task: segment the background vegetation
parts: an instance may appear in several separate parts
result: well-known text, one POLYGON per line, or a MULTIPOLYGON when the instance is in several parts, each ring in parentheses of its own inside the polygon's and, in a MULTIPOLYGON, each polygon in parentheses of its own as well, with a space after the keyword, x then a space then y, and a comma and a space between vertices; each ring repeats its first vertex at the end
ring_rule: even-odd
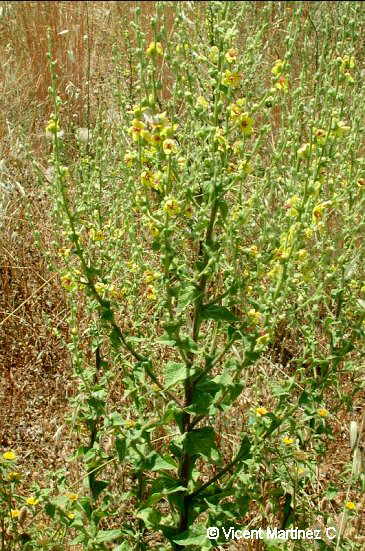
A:
POLYGON ((0 214, 1 447, 0 482, 1 549, 303 549, 309 542, 232 541, 207 539, 207 526, 310 528, 336 527, 337 537, 316 542, 317 549, 362 549, 364 542, 364 236, 364 13, 361 2, 1 2, 0 214))

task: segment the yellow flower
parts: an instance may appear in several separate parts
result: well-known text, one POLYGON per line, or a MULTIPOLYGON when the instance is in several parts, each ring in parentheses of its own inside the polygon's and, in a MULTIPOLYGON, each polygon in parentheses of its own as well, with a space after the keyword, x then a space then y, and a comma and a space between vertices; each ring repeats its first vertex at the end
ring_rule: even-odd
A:
POLYGON ((240 73, 236 72, 232 72, 228 70, 226 70, 222 79, 222 84, 228 87, 230 87, 234 88, 238 87, 240 83, 241 77, 240 73))
POLYGON ((296 469, 296 473, 298 477, 301 477, 305 475, 306 473, 306 469, 302 467, 299 467, 296 469))
POLYGON ((258 346, 263 345, 267 345, 270 341, 270 335, 269 333, 265 333, 259 337, 256 342, 258 346))
POLYGON ((268 411, 265 407, 258 407, 257 409, 256 407, 255 413, 256 411, 256 415, 260 416, 260 417, 265 415, 269 412, 268 411))
POLYGON ((151 42, 147 48, 146 50, 146 54, 149 55, 155 55, 157 54, 162 56, 163 54, 163 48, 161 43, 159 42, 151 42))
POLYGON ((21 511, 17 509, 12 509, 10 513, 12 518, 19 518, 21 511))
POLYGON ((289 254, 290 250, 284 247, 280 247, 273 250, 273 253, 275 257, 280 259, 285 260, 289 258, 289 254))
POLYGON ((96 282, 95 284, 95 288, 96 292, 100 295, 104 294, 104 291, 105 293, 107 289, 107 285, 101 282, 96 282))
POLYGON ((347 69, 353 69, 355 66, 355 60, 354 56, 350 56, 346 55, 345 56, 337 58, 338 62, 340 62, 341 63, 340 70, 341 73, 345 73, 347 69))
POLYGON ((141 131, 145 129, 145 124, 141 121, 137 119, 133 119, 132 121, 132 125, 128 130, 131 134, 134 141, 138 141, 138 140, 141 135, 141 131))
POLYGON ((76 289, 77 285, 75 281, 71 272, 67 272, 67 273, 61 276, 61 283, 62 287, 68 291, 70 291, 76 289))
POLYGON ((152 223, 150 223, 149 222, 148 227, 153 237, 158 237, 158 236, 160 233, 159 229, 152 223))
POLYGON ((153 173, 152 171, 148 170, 144 170, 141 174, 141 183, 147 187, 157 190, 161 190, 161 180, 162 176, 161 172, 159 172, 153 173))
POLYGON ((163 143, 163 149, 165 154, 168 155, 173 154, 177 152, 177 144, 175 140, 169 139, 165 139, 163 143))
POLYGON ((131 428, 135 427, 136 423, 134 420, 127 420, 124 422, 124 426, 127 428, 131 428))
POLYGON ((140 177, 141 181, 141 183, 147 187, 152 187, 153 179, 153 175, 151 170, 143 170, 140 177))
POLYGON ((56 134, 60 131, 60 127, 58 121, 54 119, 50 119, 46 127, 46 133, 56 134))
POLYGON ((39 500, 33 497, 30 497, 26 499, 26 502, 27 504, 32 506, 38 504, 39 502, 39 500))
POLYGON ((282 73, 285 63, 285 62, 280 59, 277 59, 271 71, 273 75, 278 76, 282 73))
POLYGON ((328 416, 329 415, 329 411, 327 409, 323 408, 319 408, 318 410, 317 408, 317 413, 319 416, 324 418, 328 416))
POLYGON ((327 135, 326 131, 320 128, 315 128, 314 131, 314 135, 317 143, 324 145, 326 141, 327 135))
POLYGON ((10 471, 8 474, 8 480, 12 481, 16 481, 21 479, 21 473, 14 471, 10 471))
POLYGON ((242 152, 244 148, 244 142, 241 140, 236 140, 232 145, 233 152, 237 155, 238 154, 242 152))
POLYGON ((16 453, 10 450, 4 453, 3 454, 3 459, 13 461, 17 459, 16 453))
POLYGON ((253 168, 250 162, 251 161, 240 161, 237 168, 237 172, 241 175, 247 175, 252 173, 253 172, 253 168))
POLYGON ((150 139, 149 140, 152 145, 156 147, 157 146, 161 145, 162 141, 162 139, 161 135, 157 133, 152 133, 154 134, 150 135, 150 139))
POLYGON ((303 261, 307 259, 308 255, 308 251, 305 249, 300 249, 297 254, 298 258, 298 260, 303 261))
POLYGON ((134 262, 133 261, 130 261, 126 262, 127 267, 133 272, 131 273, 136 273, 138 269, 138 265, 134 262))
POLYGON ((301 200, 299 196, 295 195, 290 198, 289 199, 285 205, 285 208, 289 211, 286 213, 290 216, 294 217, 298 216, 299 212, 296 207, 300 204, 301 200))
POLYGON ((162 275, 158 272, 154 272, 150 270, 148 270, 144 272, 144 280, 146 283, 150 283, 160 278, 161 276, 162 275))
POLYGON ((312 215, 312 219, 314 223, 315 223, 321 220, 324 211, 326 206, 326 203, 320 203, 313 208, 312 215))
POLYGON ((237 100, 236 101, 236 102, 229 105, 228 109, 230 113, 230 117, 233 119, 237 119, 241 114, 242 113, 242 109, 246 102, 246 98, 241 98, 237 100))
POLYGON ((58 255, 66 259, 70 256, 71 252, 71 249, 69 248, 60 248, 58 252, 58 255))
POLYGON ((74 493, 69 493, 65 495, 67 496, 67 498, 71 501, 77 501, 78 497, 79 497, 78 494, 74 493))
POLYGON ((68 511, 67 516, 69 519, 73 519, 75 516, 75 514, 71 512, 69 512, 68 511))
POLYGON ((95 242, 101 241, 104 239, 104 235, 102 231, 101 230, 97 230, 93 228, 92 228, 89 233, 91 240, 95 242))
POLYGON ((288 92, 289 83, 287 78, 284 76, 280 76, 278 80, 275 85, 276 88, 286 93, 288 92))
POLYGON ((151 135, 149 131, 145 129, 142 129, 140 135, 145 141, 150 143, 151 141, 151 135))
POLYGON ((144 117, 146 121, 151 127, 154 130, 158 130, 162 129, 166 127, 170 124, 170 122, 165 112, 154 114, 151 112, 147 111, 144 113, 144 117))
POLYGON ((228 63, 232 63, 237 59, 238 51, 238 50, 234 48, 230 48, 225 55, 225 59, 226 59, 228 63))
POLYGON ((243 134, 248 136, 252 134, 253 130, 253 126, 254 122, 252 118, 247 114, 249 113, 243 113, 237 120, 236 124, 239 127, 243 134))
POLYGON ((247 313, 248 316, 253 323, 261 324, 262 322, 262 314, 254 309, 250 309, 247 313))
POLYGON ((141 117, 144 112, 148 109, 147 107, 143 107, 139 104, 137 104, 133 106, 133 108, 127 112, 134 115, 138 118, 141 117))
POLYGON ((345 508, 349 510, 350 511, 355 511, 356 509, 357 508, 355 503, 351 501, 349 501, 345 503, 345 508))
POLYGON ((110 296, 113 298, 117 299, 121 299, 125 297, 127 292, 127 288, 125 287, 119 288, 121 289, 116 289, 112 286, 110 289, 110 296))
POLYGON ((169 216, 174 216, 180 213, 181 209, 180 204, 176 199, 172 198, 167 200, 166 200, 164 204, 163 209, 169 216))
POLYGON ((283 443, 288 446, 292 445, 294 443, 294 439, 290 437, 284 437, 282 440, 283 443))
POLYGON ((207 109, 209 107, 209 103, 208 102, 203 96, 199 96, 196 101, 197 105, 205 109, 207 109))
POLYGON ((148 286, 146 292, 146 296, 148 300, 156 300, 157 297, 156 290, 152 285, 148 286))
POLYGON ((307 227, 304 231, 305 232, 303 232, 305 236, 307 239, 311 239, 313 237, 313 233, 314 233, 312 228, 307 227))

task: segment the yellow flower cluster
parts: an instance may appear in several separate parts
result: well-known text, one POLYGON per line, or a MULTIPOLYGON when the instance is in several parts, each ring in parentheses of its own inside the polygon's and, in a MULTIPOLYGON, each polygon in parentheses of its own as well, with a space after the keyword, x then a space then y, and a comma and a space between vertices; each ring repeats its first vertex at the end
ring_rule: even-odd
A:
POLYGON ((341 76, 345 80, 350 84, 354 84, 355 81, 351 73, 351 70, 355 68, 355 60, 354 56, 345 55, 345 56, 337 58, 337 61, 340 65, 339 71, 341 76))
POLYGON ((15 461, 17 458, 16 453, 11 450, 10 450, 2 454, 3 459, 10 461, 15 461))
POLYGON ((231 72, 230 70, 226 70, 223 75, 222 81, 221 81, 223 85, 232 88, 237 88, 240 84, 241 78, 241 74, 237 72, 231 72))
POLYGON ((231 48, 226 52, 225 57, 226 61, 231 64, 236 61, 238 54, 238 50, 234 48, 231 48))
POLYGON ((166 200, 163 206, 163 210, 170 216, 175 216, 181 212, 181 206, 179 202, 175 198, 171 198, 166 200))
POLYGON ((282 441, 286 446, 290 446, 294 444, 294 439, 291 437, 286 436, 286 437, 283 438, 282 441))
POLYGON ((272 89, 273 93, 276 90, 282 91, 287 94, 289 85, 288 75, 284 74, 284 70, 286 66, 286 62, 278 58, 274 64, 271 70, 274 80, 274 88, 272 89))
MULTIPOLYGON (((137 104, 132 110, 134 117, 131 125, 128 130, 132 137, 133 141, 152 146, 153 150, 162 149, 167 156, 177 153, 178 147, 176 140, 172 139, 178 127, 178 124, 172 124, 166 115, 166 112, 153 114, 151 109, 137 104)), ((124 158, 125 163, 129 166, 136 160, 136 155, 131 152, 127 152, 124 158)))
POLYGON ((249 116, 248 112, 244 112, 243 108, 246 102, 246 98, 241 98, 230 104, 229 109, 230 118, 233 120, 237 128, 239 128, 243 134, 248 136, 252 134, 253 130, 254 120, 249 116))
POLYGON ((159 171, 155 172, 149 169, 145 169, 147 170, 142 171, 140 178, 141 178, 141 182, 143 185, 152 189, 161 191, 162 189, 162 183, 161 185, 163 174, 159 171))
POLYGON ((250 309, 247 313, 248 316, 251 322, 258 325, 261 325, 263 321, 263 317, 262 314, 254 309, 250 309))
POLYGON ((146 50, 146 54, 149 56, 153 56, 158 55, 162 56, 163 54, 163 48, 161 43, 159 42, 151 42, 147 48, 146 50))

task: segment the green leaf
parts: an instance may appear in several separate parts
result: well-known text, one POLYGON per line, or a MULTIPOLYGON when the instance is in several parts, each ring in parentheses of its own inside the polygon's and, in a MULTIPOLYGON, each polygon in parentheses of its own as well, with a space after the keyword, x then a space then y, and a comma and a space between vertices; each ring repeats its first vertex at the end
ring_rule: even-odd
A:
POLYGON ((117 529, 115 530, 107 530, 99 531, 95 539, 95 543, 100 543, 112 541, 122 536, 123 534, 122 530, 117 529))
POLYGON ((124 438, 122 439, 117 437, 115 441, 115 445, 118 455, 119 461, 122 462, 123 462, 126 455, 126 448, 127 450, 126 439, 124 438))
POLYGON ((54 504, 50 502, 45 505, 45 511, 47 515, 53 519, 55 514, 56 508, 54 504))
POLYGON ((182 291, 181 292, 180 290, 178 303, 177 308, 177 312, 180 312, 184 310, 191 304, 193 304, 196 299, 198 295, 198 293, 196 287, 191 285, 187 285, 189 286, 184 287, 182 291))
POLYGON ((147 529, 158 530, 161 519, 161 513, 158 511, 149 507, 147 507, 137 512, 136 517, 142 519, 146 525, 147 529))
POLYGON ((159 455, 157 455, 153 468, 151 469, 152 471, 169 470, 173 470, 177 469, 178 466, 176 462, 175 462, 168 456, 163 457, 159 455))
POLYGON ((91 519, 92 513, 93 511, 91 506, 90 499, 89 497, 82 497, 80 500, 80 504, 83 510, 86 514, 88 519, 91 519))
POLYGON ((171 387, 181 381, 185 380, 187 377, 187 369, 185 364, 172 362, 167 362, 164 369, 165 387, 166 389, 171 387))
POLYGON ((169 456, 163 457, 156 452, 152 452, 144 459, 144 470, 154 471, 167 470, 177 470, 177 464, 169 456))
POLYGON ((114 551, 130 551, 130 546, 129 542, 125 541, 125 542, 119 545, 112 550, 114 551))
POLYGON ((246 435, 242 440, 241 442, 240 449, 237 455, 237 459, 241 461, 245 460, 251 457, 250 450, 251 446, 249 438, 246 435))
POLYGON ((188 433, 186 435, 184 442, 184 447, 187 452, 191 455, 199 455, 203 457, 208 460, 212 460, 216 461, 220 459, 218 451, 215 442, 215 433, 212 427, 204 427, 199 429, 195 429, 188 433))
POLYGON ((229 322, 238 321, 238 318, 231 313, 226 307, 211 304, 211 305, 204 306, 200 312, 201 319, 206 320, 210 319, 218 321, 227 321, 229 322))
POLYGON ((192 545, 197 546, 201 549, 207 549, 211 548, 210 542, 207 537, 206 527, 202 525, 198 525, 188 530, 173 538, 172 541, 182 546, 188 546, 192 545))
POLYGON ((109 425, 113 427, 117 427, 125 425, 122 417, 118 412, 113 412, 107 417, 108 425, 109 425))
POLYGON ((80 534, 74 538, 70 543, 72 545, 77 545, 79 544, 87 541, 87 535, 85 534, 80 534))
POLYGON ((152 505, 156 503, 167 496, 184 492, 188 489, 181 485, 179 480, 177 480, 166 473, 162 473, 161 476, 153 481, 151 493, 146 503, 148 506, 152 505))
POLYGON ((113 314, 111 310, 110 309, 110 302, 104 301, 104 305, 101 310, 101 319, 107 321, 112 321, 113 317, 113 314))
POLYGON ((198 414, 205 414, 209 413, 213 402, 218 392, 222 387, 214 381, 207 377, 205 377, 196 385, 193 394, 191 407, 185 408, 185 411, 198 414))
POLYGON ((101 480, 94 480, 90 481, 91 488, 94 499, 98 499, 97 498, 101 493, 104 489, 108 487, 110 483, 109 481, 101 480))
POLYGON ((334 485, 335 484, 329 483, 329 485, 325 491, 324 493, 326 497, 330 500, 334 499, 338 494, 339 493, 339 489, 334 485))
POLYGON ((156 339, 156 342, 160 344, 162 344, 166 346, 174 346, 176 345, 176 341, 171 339, 168 334, 164 334, 166 335, 162 335, 159 339, 156 339))

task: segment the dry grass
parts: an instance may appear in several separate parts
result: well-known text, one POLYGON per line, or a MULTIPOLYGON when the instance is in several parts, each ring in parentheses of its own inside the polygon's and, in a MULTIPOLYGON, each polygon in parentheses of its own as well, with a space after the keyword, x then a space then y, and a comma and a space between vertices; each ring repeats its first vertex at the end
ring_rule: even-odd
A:
MULTIPOLYGON (((2 56, 0 67, 0 96, 4 107, 0 112, 0 158, 5 158, 7 166, 6 179, 13 191, 7 197, 6 208, 1 217, 0 260, 0 444, 4 449, 10 447, 23 456, 29 476, 25 483, 29 484, 36 473, 38 482, 44 480, 47 472, 61 466, 66 454, 70 452, 74 443, 65 439, 58 449, 52 436, 64 423, 68 398, 74 393, 69 356, 64 343, 68 338, 67 312, 61 286, 45 259, 45 253, 49 252, 54 230, 48 217, 49 204, 40 191, 27 161, 26 148, 31 148, 45 166, 48 149, 40 132, 52 109, 48 96, 50 81, 47 56, 47 31, 51 36, 52 47, 59 69, 59 92, 68 101, 63 118, 71 124, 86 126, 88 117, 88 79, 92 84, 91 89, 107 96, 107 79, 112 67, 110 55, 111 44, 116 41, 122 43, 120 28, 128 24, 129 8, 138 4, 147 18, 153 10, 153 2, 1 2, 9 14, 0 18, 0 41, 2 56), (38 231, 38 242, 34 240, 33 230, 38 231), (15 182, 21 183, 20 191, 15 182)), ((350 419, 348 412, 340 412, 334 427, 334 441, 321 468, 320 482, 336 478, 350 458, 350 450, 347 441, 347 429, 350 419)), ((292 2, 272 4, 272 27, 270 42, 273 46, 267 51, 268 63, 283 53, 284 47, 281 30, 292 17, 292 2)), ((235 415, 243 417, 248 406, 244 396, 235 415)), ((289 342, 286 349, 279 350, 277 359, 284 365, 283 357, 295 343, 289 342)), ((360 419, 363 396, 358 398, 357 412, 360 419)), ((97 95, 92 93, 92 108, 97 104, 97 95)), ((307 2, 305 18, 310 12, 312 3, 307 2)), ((255 2, 257 14, 263 3, 255 2)), ((239 549, 247 548, 244 543, 239 549)))

